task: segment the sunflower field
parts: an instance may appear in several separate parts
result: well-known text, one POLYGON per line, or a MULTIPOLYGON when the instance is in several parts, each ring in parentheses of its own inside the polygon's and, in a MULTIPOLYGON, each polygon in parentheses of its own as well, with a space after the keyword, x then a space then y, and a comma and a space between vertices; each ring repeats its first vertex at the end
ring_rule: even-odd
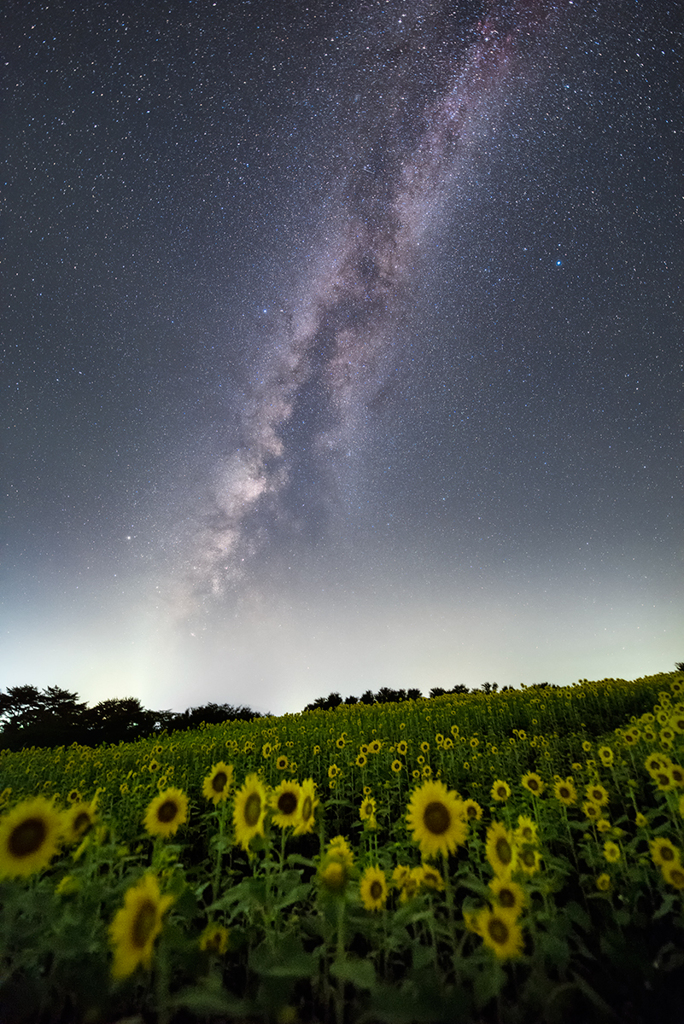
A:
POLYGON ((459 694, 386 705, 341 705, 336 709, 208 726, 128 744, 0 752, 0 1021, 4 1024, 183 1024, 197 1021, 326 1024, 613 1021, 684 1021, 684 675, 674 672, 628 681, 610 679, 558 689, 533 687, 493 694, 459 694))

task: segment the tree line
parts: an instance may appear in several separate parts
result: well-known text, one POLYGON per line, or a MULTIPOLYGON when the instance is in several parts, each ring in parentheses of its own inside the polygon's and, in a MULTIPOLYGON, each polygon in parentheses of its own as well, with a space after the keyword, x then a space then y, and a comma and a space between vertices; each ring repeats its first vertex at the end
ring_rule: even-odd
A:
POLYGON ((81 701, 76 693, 56 686, 49 686, 43 691, 32 685, 18 685, 0 693, 0 749, 18 750, 30 746, 48 747, 76 743, 95 746, 104 743, 130 742, 158 732, 197 728, 203 722, 214 724, 231 720, 247 721, 262 716, 248 707, 211 703, 191 708, 181 712, 151 710, 144 708, 137 698, 115 698, 102 701, 92 707, 81 701))

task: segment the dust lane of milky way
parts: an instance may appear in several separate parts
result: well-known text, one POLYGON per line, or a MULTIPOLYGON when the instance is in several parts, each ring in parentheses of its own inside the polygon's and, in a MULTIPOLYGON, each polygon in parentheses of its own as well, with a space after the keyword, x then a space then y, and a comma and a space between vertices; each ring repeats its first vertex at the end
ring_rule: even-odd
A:
POLYGON ((280 498, 290 484, 293 461, 302 456, 283 438, 283 430, 296 412, 304 390, 316 382, 318 395, 325 404, 324 422, 307 440, 313 458, 333 464, 366 426, 369 407, 392 360, 392 343, 415 282, 411 271, 420 246, 440 216, 477 150, 480 155, 499 115, 515 61, 517 38, 541 19, 529 11, 505 22, 493 16, 472 26, 472 43, 454 61, 455 67, 440 97, 423 106, 409 151, 399 123, 380 142, 395 149, 383 155, 380 172, 368 183, 368 174, 354 169, 340 185, 338 207, 327 235, 327 250, 320 256, 281 332, 270 340, 257 383, 242 415, 242 444, 221 469, 214 493, 210 519, 196 536, 186 585, 186 605, 205 593, 220 595, 243 575, 245 563, 269 535, 262 519, 277 516, 280 498), (252 522, 258 510, 262 526, 257 529, 252 522))

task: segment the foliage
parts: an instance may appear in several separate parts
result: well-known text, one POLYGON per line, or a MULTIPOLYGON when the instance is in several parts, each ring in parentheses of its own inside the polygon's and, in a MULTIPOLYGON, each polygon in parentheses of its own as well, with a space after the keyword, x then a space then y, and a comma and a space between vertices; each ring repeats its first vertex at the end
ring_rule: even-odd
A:
POLYGON ((570 688, 441 695, 429 700, 340 704, 335 709, 209 725, 125 743, 0 752, 0 1017, 6 1024, 117 1021, 127 1016, 161 1024, 206 1020, 354 1024, 471 1021, 511 1024, 623 1020, 677 1022, 684 1018, 683 865, 684 841, 684 674, 672 673, 635 680, 584 681, 570 688), (53 817, 49 837, 39 826, 54 811, 65 821, 61 844, 55 853, 53 817))

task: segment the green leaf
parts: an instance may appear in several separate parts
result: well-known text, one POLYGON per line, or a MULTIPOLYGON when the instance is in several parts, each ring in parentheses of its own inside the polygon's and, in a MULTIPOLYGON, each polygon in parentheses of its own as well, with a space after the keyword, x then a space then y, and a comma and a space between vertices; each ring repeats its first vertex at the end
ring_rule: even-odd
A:
POLYGON ((169 1001, 170 1007, 184 1008, 198 1015, 207 1016, 215 1016, 228 1014, 232 1017, 246 1017, 254 1010, 247 1001, 233 998, 222 989, 201 987, 188 987, 173 996, 169 1001))
POLYGON ((334 962, 330 968, 330 973, 339 981, 351 983, 360 989, 373 989, 376 985, 376 978, 375 969, 371 961, 352 958, 347 958, 334 962))
POLYGON ((668 893, 665 897, 660 907, 654 912, 653 917, 654 920, 661 918, 672 911, 677 899, 676 894, 668 893))
POLYGON ((297 978, 313 977, 319 969, 317 952, 311 953, 306 953, 298 942, 292 940, 290 944, 283 942, 279 949, 273 949, 264 944, 253 950, 250 956, 250 968, 257 974, 268 977, 297 978))
POLYGON ((586 932, 590 930, 591 924, 590 918, 586 911, 576 901, 569 901, 563 908, 563 913, 571 920, 586 932))

